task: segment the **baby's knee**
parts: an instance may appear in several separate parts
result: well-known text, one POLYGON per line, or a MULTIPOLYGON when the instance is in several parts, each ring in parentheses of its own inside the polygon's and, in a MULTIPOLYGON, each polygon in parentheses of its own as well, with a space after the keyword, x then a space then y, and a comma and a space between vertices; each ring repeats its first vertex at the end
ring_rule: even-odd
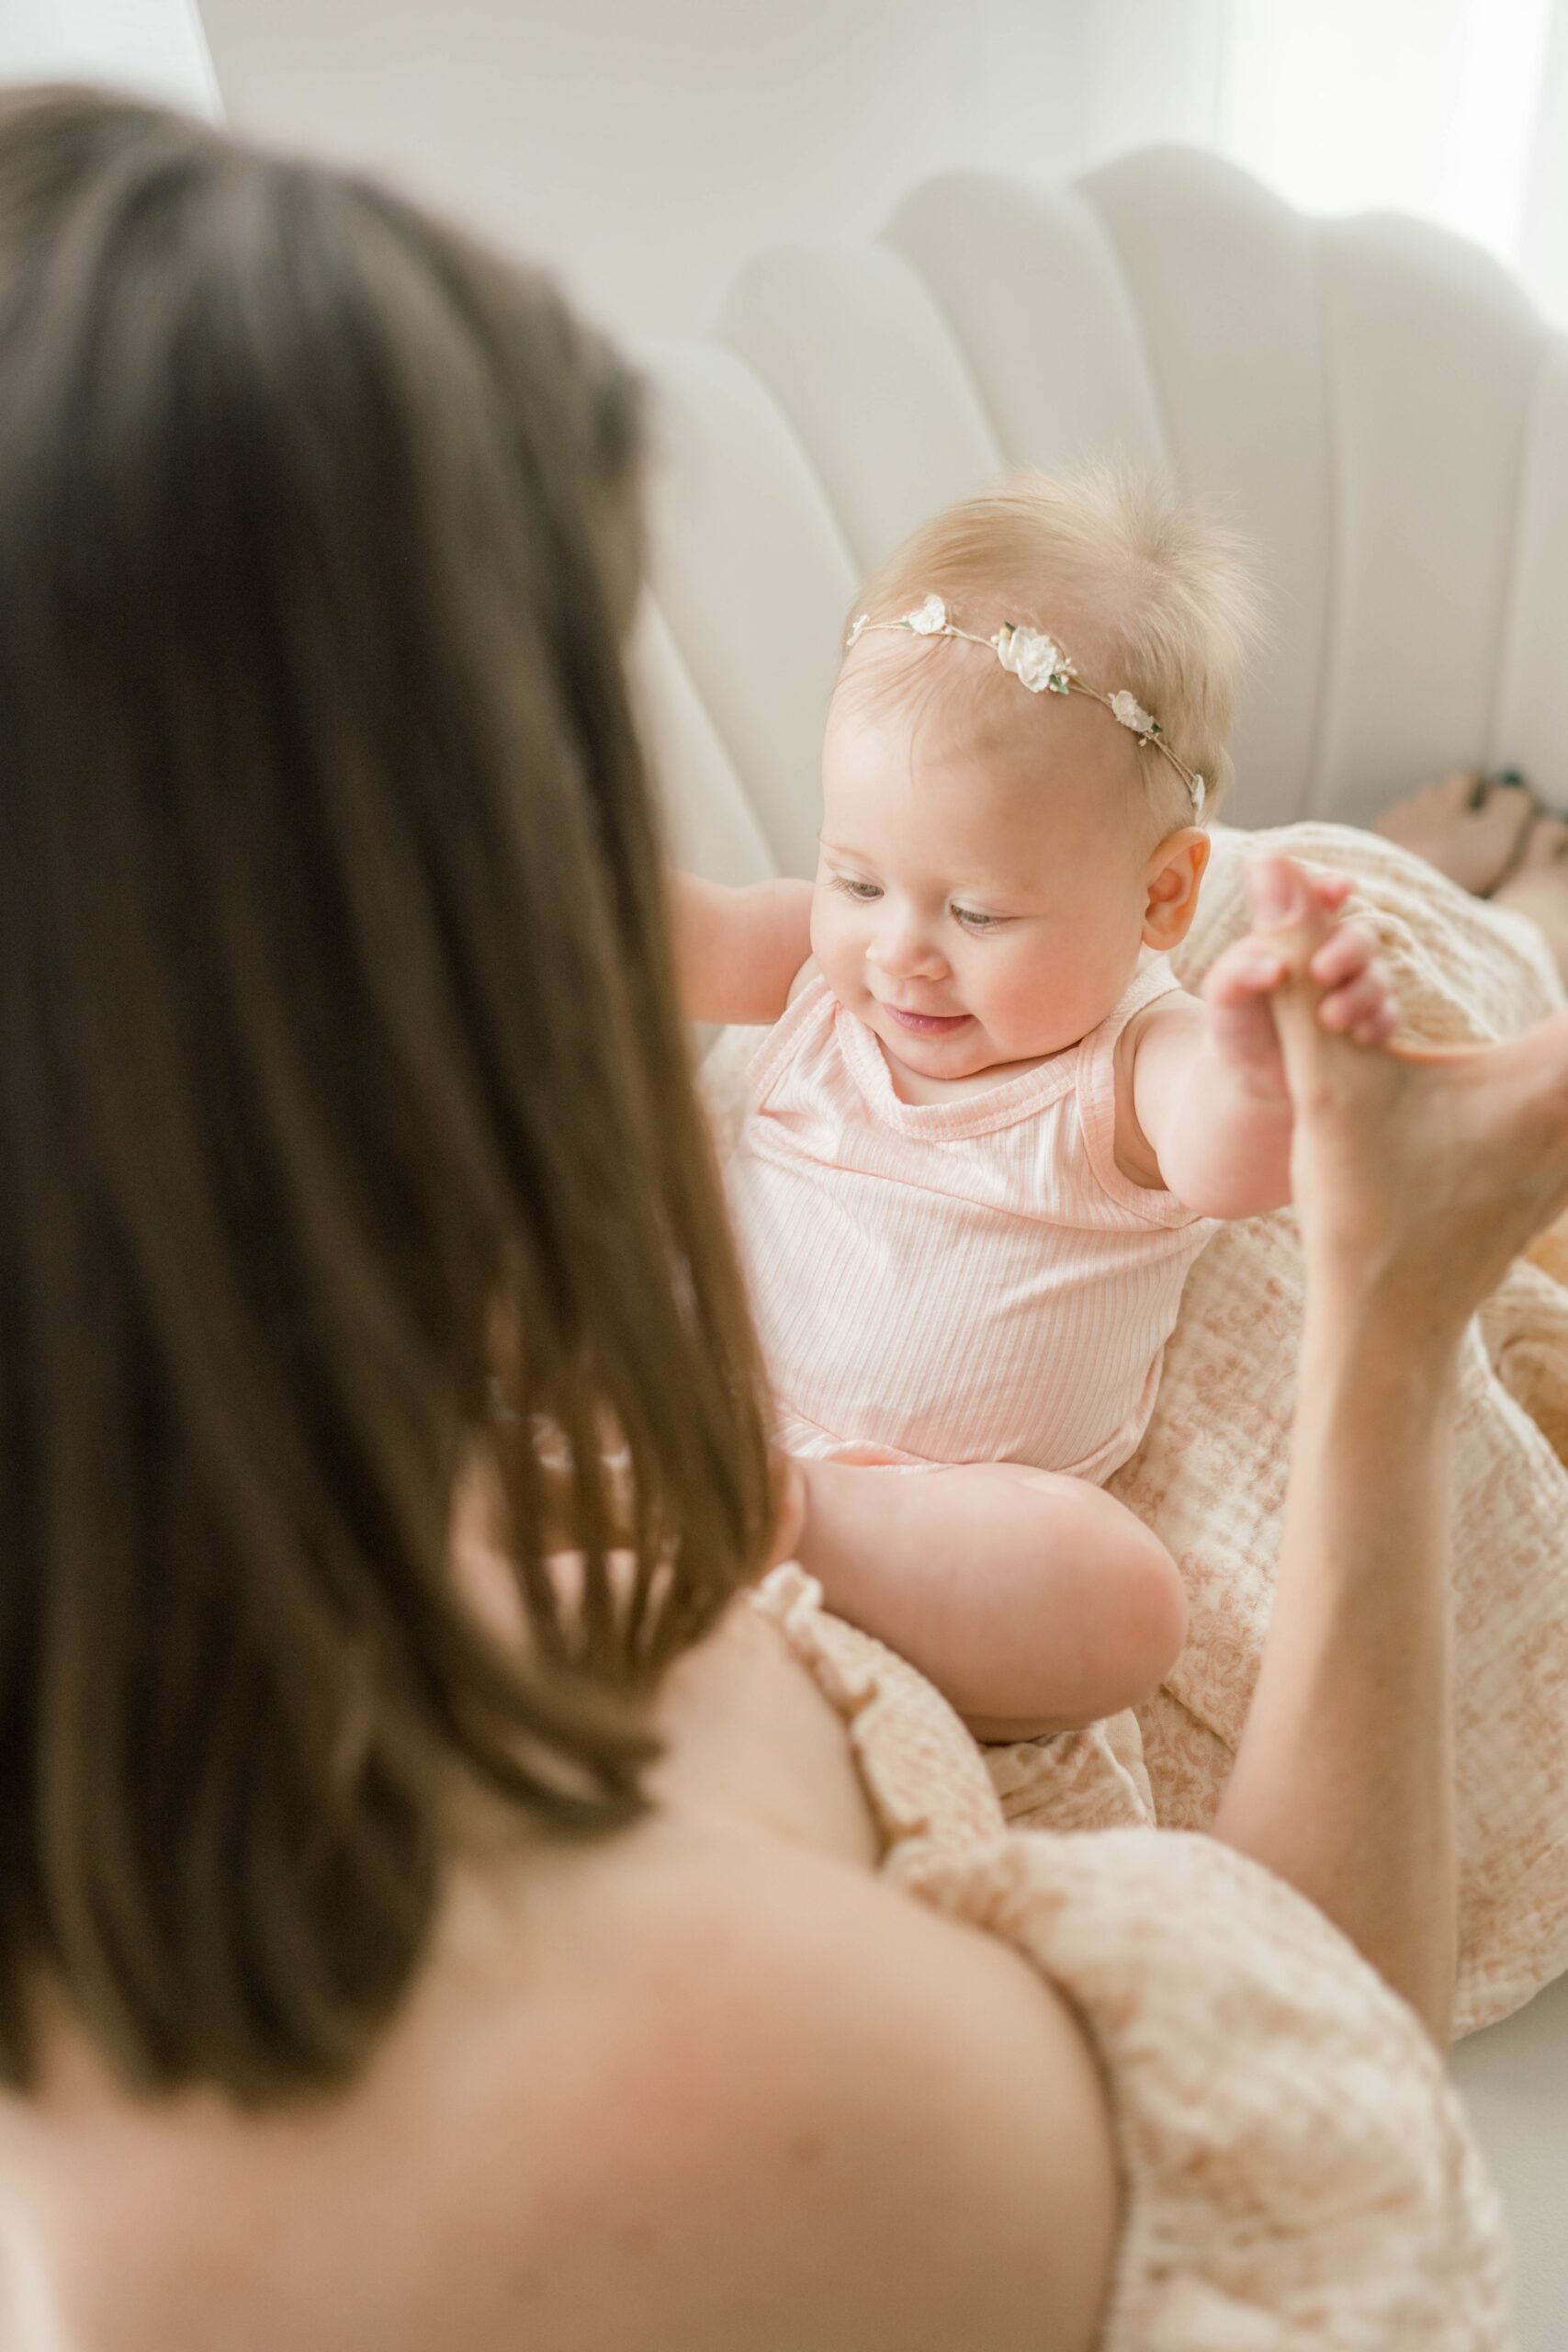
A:
POLYGON ((1179 1567, 1166 1546, 1147 1530, 1139 1528, 1140 1542, 1132 1566, 1145 1649, 1144 1666, 1147 1676, 1145 1696, 1163 1681, 1186 1645, 1189 1621, 1187 1593, 1179 1567))
POLYGON ((1079 1500, 1085 1544, 1093 1556, 1093 1572, 1106 1581, 1109 1603, 1104 1621, 1117 1680, 1125 1678, 1125 1694, 1115 1702, 1118 1707, 1147 1696, 1165 1678, 1186 1645, 1189 1608, 1183 1580, 1173 1556, 1158 1536, 1122 1505, 1098 1488, 1083 1487, 1079 1500))

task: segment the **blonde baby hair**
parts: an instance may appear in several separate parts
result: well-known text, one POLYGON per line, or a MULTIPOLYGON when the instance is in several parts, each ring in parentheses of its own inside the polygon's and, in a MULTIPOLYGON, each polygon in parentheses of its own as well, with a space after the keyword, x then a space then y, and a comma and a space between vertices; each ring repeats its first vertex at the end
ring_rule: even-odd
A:
POLYGON ((896 622, 931 597, 940 599, 962 633, 987 636, 1008 624, 1049 633, 1081 679, 1102 698, 1129 696, 1158 723, 1134 752, 1161 831, 1194 821, 1192 804, 1179 766, 1201 778, 1204 818, 1222 802, 1234 773, 1227 743, 1243 666, 1258 633, 1258 597, 1244 542, 1226 526, 1156 479, 1125 466, 1100 465, 1064 478, 1027 469, 1008 477, 993 491, 948 507, 919 526, 869 579, 852 605, 845 634, 896 622))

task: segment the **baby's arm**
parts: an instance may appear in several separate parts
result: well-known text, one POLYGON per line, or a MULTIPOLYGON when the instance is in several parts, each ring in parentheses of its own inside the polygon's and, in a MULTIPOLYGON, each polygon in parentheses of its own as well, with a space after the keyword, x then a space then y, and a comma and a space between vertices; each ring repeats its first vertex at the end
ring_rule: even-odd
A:
POLYGON ((810 956, 811 884, 784 878, 734 888, 679 872, 671 877, 677 966, 682 1005, 689 1018, 708 1023, 769 1023, 782 1016, 794 978, 810 956))
MULTIPOLYGON (((1352 886, 1345 876, 1311 876, 1287 858, 1258 859, 1250 874, 1255 930, 1219 958, 1205 980, 1202 1001, 1185 995, 1161 1000, 1127 1030, 1118 1077, 1117 1158, 1134 1182, 1165 1186, 1197 1214, 1233 1219, 1260 1214, 1289 1202, 1292 1114, 1269 998, 1285 967, 1268 933, 1316 914, 1337 915, 1352 886)), ((1312 959, 1312 974, 1326 989, 1318 1012, 1325 1024, 1370 1046, 1387 1044, 1398 1024, 1397 1001, 1371 935, 1355 924, 1339 922, 1312 959)))

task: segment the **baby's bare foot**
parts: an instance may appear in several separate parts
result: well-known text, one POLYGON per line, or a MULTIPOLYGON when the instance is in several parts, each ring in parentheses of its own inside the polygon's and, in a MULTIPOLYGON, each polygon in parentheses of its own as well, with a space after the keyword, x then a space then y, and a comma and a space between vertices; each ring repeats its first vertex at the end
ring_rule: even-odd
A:
POLYGON ((1529 916, 1545 934, 1562 977, 1568 982, 1568 821, 1557 816, 1539 814, 1527 835, 1515 867, 1494 893, 1494 903, 1529 916))
POLYGON ((1489 779, 1472 771, 1459 771, 1400 801, 1380 817, 1374 830, 1428 862, 1472 895, 1488 897, 1510 872, 1527 839, 1537 804, 1522 783, 1489 779))

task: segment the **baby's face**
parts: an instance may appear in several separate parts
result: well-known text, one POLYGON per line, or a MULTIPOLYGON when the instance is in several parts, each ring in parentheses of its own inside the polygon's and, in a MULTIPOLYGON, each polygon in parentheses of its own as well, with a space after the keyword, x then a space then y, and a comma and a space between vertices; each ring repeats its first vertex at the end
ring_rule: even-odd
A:
POLYGON ((1150 840, 1138 822, 1137 787, 1122 730, 1089 697, 1046 695, 998 716, 994 698, 955 728, 937 706, 910 717, 907 699, 839 694, 830 714, 824 752, 824 816, 811 923, 812 954, 840 1002, 870 1026, 896 1062, 925 1079, 953 1080, 1051 1055, 1076 1043, 1111 1012, 1136 967, 1145 920, 1150 840))

